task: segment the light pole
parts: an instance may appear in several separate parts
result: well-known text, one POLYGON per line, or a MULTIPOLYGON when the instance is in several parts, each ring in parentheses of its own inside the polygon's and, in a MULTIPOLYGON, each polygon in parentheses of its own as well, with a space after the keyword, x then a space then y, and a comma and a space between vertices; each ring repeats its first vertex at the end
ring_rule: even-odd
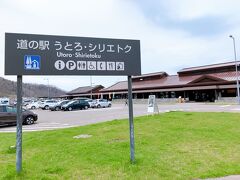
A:
POLYGON ((238 67, 237 62, 236 47, 235 43, 235 39, 232 35, 228 36, 232 39, 233 39, 234 52, 235 62, 236 76, 237 90, 237 101, 240 106, 240 98, 239 87, 239 83, 238 70, 237 65, 238 67))
POLYGON ((90 76, 90 82, 91 90, 91 94, 90 98, 92 99, 92 76, 90 76))
POLYGON ((49 79, 48 78, 44 78, 44 80, 47 80, 48 86, 48 100, 50 97, 50 92, 49 83, 49 79))

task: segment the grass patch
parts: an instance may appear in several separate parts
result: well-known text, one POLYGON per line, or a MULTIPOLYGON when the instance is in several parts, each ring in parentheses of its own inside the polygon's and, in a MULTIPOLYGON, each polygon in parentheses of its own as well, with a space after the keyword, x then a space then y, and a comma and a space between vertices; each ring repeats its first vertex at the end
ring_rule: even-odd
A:
POLYGON ((201 113, 179 112, 170 112, 168 113, 151 116, 146 116, 135 118, 135 132, 136 164, 130 164, 129 159, 129 126, 127 120, 119 120, 80 127, 60 130, 40 132, 29 132, 23 134, 23 172, 18 175, 15 172, 15 151, 8 148, 15 144, 15 133, 0 133, 0 179, 109 179, 188 179, 214 177, 218 177, 233 174, 240 174, 240 114, 235 113, 201 113), (72 137, 80 134, 89 134, 93 137, 84 139, 75 139, 72 137))

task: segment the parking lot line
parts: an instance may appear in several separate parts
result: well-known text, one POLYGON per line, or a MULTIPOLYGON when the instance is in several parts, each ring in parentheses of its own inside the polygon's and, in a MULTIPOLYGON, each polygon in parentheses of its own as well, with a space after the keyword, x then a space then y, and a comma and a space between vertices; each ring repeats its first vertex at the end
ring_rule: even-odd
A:
POLYGON ((223 106, 219 106, 223 108, 224 107, 228 107, 232 105, 221 105, 223 106))

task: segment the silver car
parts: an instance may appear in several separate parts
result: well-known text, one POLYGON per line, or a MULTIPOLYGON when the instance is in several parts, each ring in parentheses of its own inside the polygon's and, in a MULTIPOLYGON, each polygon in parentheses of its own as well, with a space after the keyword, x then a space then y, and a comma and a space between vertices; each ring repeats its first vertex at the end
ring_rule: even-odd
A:
POLYGON ((112 105, 111 101, 109 101, 106 99, 95 99, 97 100, 93 100, 92 107, 95 108, 100 108, 103 107, 101 108, 111 107, 112 105))

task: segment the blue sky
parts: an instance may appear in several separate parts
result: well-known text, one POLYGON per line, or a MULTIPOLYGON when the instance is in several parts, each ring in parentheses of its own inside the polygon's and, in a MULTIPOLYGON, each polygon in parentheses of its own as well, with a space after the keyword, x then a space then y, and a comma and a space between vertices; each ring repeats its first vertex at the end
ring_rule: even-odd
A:
MULTIPOLYGON (((142 73, 147 73, 161 71, 165 71, 170 74, 175 74, 182 68, 231 61, 233 61, 233 51, 232 40, 228 37, 231 33, 236 39, 238 55, 240 52, 240 17, 239 13, 240 1, 236 0, 167 0, 169 1, 161 0, 91 0, 87 1, 79 0, 70 0, 66 1, 56 0, 23 0, 19 1, 15 0, 2 0, 0 3, 0 76, 16 81, 16 77, 10 76, 4 76, 4 32, 10 32, 61 35, 68 35, 94 37, 98 37, 132 39, 140 39, 141 45, 142 73)), ((80 86, 90 85, 90 76, 72 77, 63 76, 59 77, 52 76, 48 77, 39 76, 35 77, 25 76, 23 82, 29 82, 47 84, 46 78, 49 78, 49 83, 66 90, 70 90, 80 86)), ((94 75, 93 80, 94 84, 101 84, 107 87, 120 80, 126 80, 126 77, 95 77, 94 75)))
POLYGON ((208 37, 215 36, 224 32, 232 28, 233 25, 229 24, 226 17, 219 15, 207 15, 192 19, 179 21, 179 19, 174 19, 169 16, 167 7, 163 5, 164 1, 158 0, 153 0, 147 1, 141 0, 139 1, 135 1, 138 5, 139 7, 147 18, 158 26, 160 26, 165 27, 171 29, 178 29, 184 31, 188 33, 192 36, 208 37))

